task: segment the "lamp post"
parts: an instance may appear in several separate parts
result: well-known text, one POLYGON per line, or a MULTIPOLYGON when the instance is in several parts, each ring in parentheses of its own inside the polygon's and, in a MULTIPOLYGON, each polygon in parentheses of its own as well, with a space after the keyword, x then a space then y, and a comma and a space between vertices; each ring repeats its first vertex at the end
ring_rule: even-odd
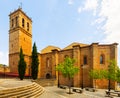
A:
POLYGON ((81 80, 82 84, 81 82, 81 87, 83 90, 83 81, 84 83, 83 78, 84 80, 83 75, 83 65, 81 65, 81 69, 82 75, 82 82, 81 80))
MULTIPOLYGON (((108 91, 110 91, 111 87, 110 86, 111 82, 110 84, 111 80, 110 82, 110 77, 109 75, 108 82, 108 91)), ((110 66, 108 66, 108 69, 110 75, 110 66)))
POLYGON ((58 88, 60 84, 59 83, 59 70, 58 73, 58 88))

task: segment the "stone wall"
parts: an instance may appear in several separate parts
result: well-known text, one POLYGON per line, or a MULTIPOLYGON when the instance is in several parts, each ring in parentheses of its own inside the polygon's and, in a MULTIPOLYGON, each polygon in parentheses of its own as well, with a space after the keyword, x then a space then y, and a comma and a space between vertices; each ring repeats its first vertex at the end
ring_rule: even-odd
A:
MULTIPOLYGON (((76 66, 80 69, 79 71, 72 80, 72 85, 74 86, 81 87, 83 82, 83 87, 94 87, 94 81, 90 78, 89 73, 90 70, 93 69, 107 69, 109 64, 109 60, 114 59, 116 59, 117 51, 117 44, 101 45, 100 45, 97 43, 92 43, 91 45, 87 46, 81 47, 78 45, 73 46, 73 48, 71 49, 62 50, 58 51, 54 52, 56 51, 48 52, 50 53, 41 54, 41 62, 40 66, 41 70, 41 78, 45 78, 47 73, 50 73, 51 75, 51 77, 53 77, 57 76, 56 78, 58 79, 58 75, 59 75, 59 83, 63 85, 68 85, 68 79, 64 77, 63 77, 61 73, 58 74, 58 72, 56 76, 55 65, 56 65, 62 62, 63 62, 65 57, 68 56, 75 59, 76 60, 75 65, 76 66), (104 56, 104 60, 102 64, 100 62, 100 56, 102 55, 104 56), (51 70, 45 66, 47 66, 47 60, 49 57, 49 62, 51 70), (84 56, 88 57, 87 58, 87 62, 88 63, 84 64, 84 56)), ((97 85, 96 83, 97 88, 107 88, 108 86, 108 81, 106 80, 97 80, 97 85), (101 82, 104 81, 104 84, 101 82)), ((111 85, 112 88, 115 88, 115 82, 112 82, 111 85)))
POLYGON ((6 73, 10 72, 10 70, 8 66, 3 67, 5 66, 0 66, 0 73, 8 72, 6 73))

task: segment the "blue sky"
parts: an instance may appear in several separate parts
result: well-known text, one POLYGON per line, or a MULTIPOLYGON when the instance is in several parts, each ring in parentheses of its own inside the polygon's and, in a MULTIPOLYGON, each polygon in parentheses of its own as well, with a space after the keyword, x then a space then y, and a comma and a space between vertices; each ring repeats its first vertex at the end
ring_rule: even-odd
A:
POLYGON ((120 0, 33 0, 11 0, 1 0, 0 3, 0 13, 1 11, 0 20, 0 47, 0 63, 7 64, 8 66, 8 51, 9 43, 8 45, 9 33, 9 17, 8 15, 15 10, 22 4, 22 8, 25 13, 30 17, 32 18, 33 22, 33 31, 32 29, 33 37, 33 42, 36 42, 38 51, 42 50, 44 48, 49 45, 59 46, 57 47, 63 48, 72 43, 73 42, 78 42, 83 43, 90 44, 94 42, 105 43, 105 44, 109 43, 113 43, 115 42, 120 43, 120 26, 120 12, 119 14, 120 6, 120 0))

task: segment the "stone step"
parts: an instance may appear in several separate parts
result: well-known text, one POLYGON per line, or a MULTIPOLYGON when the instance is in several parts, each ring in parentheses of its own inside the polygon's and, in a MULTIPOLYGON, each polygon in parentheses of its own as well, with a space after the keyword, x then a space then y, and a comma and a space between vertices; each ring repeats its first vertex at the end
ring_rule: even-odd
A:
POLYGON ((36 83, 32 83, 32 84, 22 87, 14 88, 6 90, 1 90, 0 93, 0 98, 31 98, 29 97, 36 98, 32 96, 37 96, 41 95, 44 91, 44 90, 41 86, 36 83))
MULTIPOLYGON (((41 89, 38 89, 38 90, 31 92, 33 93, 28 94, 27 93, 25 97, 24 95, 24 98, 32 98, 30 97, 34 98, 38 97, 45 91, 41 89)), ((20 98, 22 97, 17 97, 20 98)))
POLYGON ((44 90, 40 88, 42 87, 39 87, 33 90, 29 90, 28 92, 23 92, 18 95, 17 94, 17 98, 22 98, 20 97, 28 98, 33 97, 36 93, 39 93, 41 96, 41 92, 44 90), (30 96, 31 97, 29 97, 29 96, 30 96))
POLYGON ((0 91, 0 95, 9 94, 11 93, 24 91, 32 88, 32 87, 36 87, 36 84, 34 83, 26 86, 25 86, 14 88, 3 90, 0 91))
POLYGON ((39 80, 37 80, 36 83, 37 83, 44 87, 47 86, 55 86, 56 84, 56 80, 54 79, 42 79, 44 80, 41 79, 39 80))

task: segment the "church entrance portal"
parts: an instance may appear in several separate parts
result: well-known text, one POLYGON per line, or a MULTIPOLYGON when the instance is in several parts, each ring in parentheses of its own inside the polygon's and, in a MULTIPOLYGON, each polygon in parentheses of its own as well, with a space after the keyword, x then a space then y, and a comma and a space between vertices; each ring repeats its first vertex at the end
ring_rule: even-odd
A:
POLYGON ((46 75, 46 79, 50 79, 51 77, 51 76, 48 72, 46 75))

